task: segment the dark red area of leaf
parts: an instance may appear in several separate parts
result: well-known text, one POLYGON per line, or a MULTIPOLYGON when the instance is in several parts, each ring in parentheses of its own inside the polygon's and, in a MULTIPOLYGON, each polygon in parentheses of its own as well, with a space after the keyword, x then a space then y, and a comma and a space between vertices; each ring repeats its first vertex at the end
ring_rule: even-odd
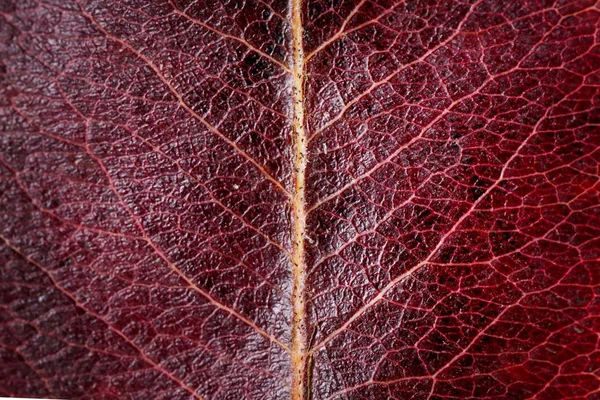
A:
MULTIPOLYGON (((311 399, 600 399, 600 45, 600 10, 593 0, 304 1, 306 69, 306 125, 308 136, 306 260, 311 399)), ((291 116, 291 31, 287 1, 105 0, 0 0, 0 395, 100 399, 284 399, 290 397, 291 267, 291 194, 294 182, 291 116)))

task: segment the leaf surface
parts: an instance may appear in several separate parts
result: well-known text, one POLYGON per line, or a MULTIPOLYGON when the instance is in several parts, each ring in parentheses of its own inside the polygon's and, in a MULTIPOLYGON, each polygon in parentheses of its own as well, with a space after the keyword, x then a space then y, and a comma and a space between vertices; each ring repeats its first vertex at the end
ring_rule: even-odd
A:
POLYGON ((600 111, 600 11, 595 1, 391 0, 200 1, 196 0, 0 0, 0 395, 100 399, 453 399, 594 399, 600 392, 600 111))

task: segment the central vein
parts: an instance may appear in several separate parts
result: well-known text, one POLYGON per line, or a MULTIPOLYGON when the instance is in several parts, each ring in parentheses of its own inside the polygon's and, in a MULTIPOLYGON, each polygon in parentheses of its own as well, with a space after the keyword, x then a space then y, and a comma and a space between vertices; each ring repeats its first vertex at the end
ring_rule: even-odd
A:
POLYGON ((304 103, 304 63, 303 40, 302 11, 302 0, 291 0, 292 33, 293 37, 293 59, 292 74, 293 96, 293 133, 294 155, 295 190, 292 202, 293 224, 292 276, 294 281, 292 298, 293 306, 292 339, 291 359, 292 363, 292 400, 303 400, 305 391, 306 344, 305 303, 305 273, 304 251, 306 218, 305 211, 305 173, 307 161, 307 139, 305 130, 304 103))

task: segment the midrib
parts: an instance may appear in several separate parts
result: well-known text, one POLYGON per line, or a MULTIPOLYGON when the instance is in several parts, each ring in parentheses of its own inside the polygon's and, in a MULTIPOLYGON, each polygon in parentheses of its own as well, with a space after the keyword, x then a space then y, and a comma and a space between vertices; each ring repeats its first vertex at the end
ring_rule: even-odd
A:
POLYGON ((292 299, 293 304, 292 337, 291 359, 292 365, 292 400, 303 400, 305 391, 304 381, 306 362, 306 336, 305 313, 305 275, 304 252, 305 230, 306 217, 305 212, 305 174, 307 159, 307 139, 305 130, 304 109, 304 60, 302 14, 302 0, 291 0, 291 8, 293 44, 293 64, 292 68, 293 102, 293 130, 295 190, 292 201, 293 227, 292 275, 294 281, 292 299))

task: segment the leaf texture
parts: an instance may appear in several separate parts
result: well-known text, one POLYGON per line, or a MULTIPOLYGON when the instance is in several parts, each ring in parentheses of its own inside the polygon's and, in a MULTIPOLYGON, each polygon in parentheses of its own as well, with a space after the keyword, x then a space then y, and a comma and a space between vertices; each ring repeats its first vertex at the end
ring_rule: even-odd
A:
POLYGON ((600 391, 600 6, 593 0, 267 0, 228 1, 172 0, 0 0, 0 395, 98 399, 599 399, 600 391))

